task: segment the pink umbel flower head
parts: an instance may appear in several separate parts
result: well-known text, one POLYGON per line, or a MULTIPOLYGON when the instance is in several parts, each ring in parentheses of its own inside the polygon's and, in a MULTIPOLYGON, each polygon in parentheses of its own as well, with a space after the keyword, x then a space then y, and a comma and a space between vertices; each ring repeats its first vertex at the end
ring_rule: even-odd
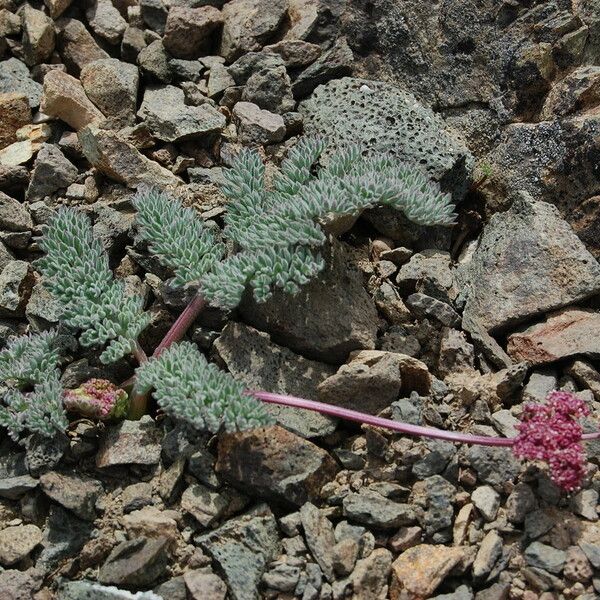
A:
POLYGON ((552 480, 563 490, 570 492, 578 489, 585 475, 585 453, 581 444, 583 430, 577 419, 590 414, 589 409, 583 401, 573 394, 561 391, 552 391, 548 395, 544 404, 529 403, 525 406, 520 422, 517 426, 518 433, 513 446, 513 453, 520 458, 543 461, 548 464, 552 480))
POLYGON ((64 391, 64 406, 67 411, 76 413, 87 418, 105 420, 122 418, 126 416, 128 408, 128 396, 125 391, 107 380, 94 378, 75 389, 64 391))

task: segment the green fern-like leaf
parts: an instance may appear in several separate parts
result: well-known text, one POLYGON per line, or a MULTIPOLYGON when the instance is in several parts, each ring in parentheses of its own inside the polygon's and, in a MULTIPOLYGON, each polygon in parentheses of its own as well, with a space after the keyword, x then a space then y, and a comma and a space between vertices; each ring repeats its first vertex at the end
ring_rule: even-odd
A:
POLYGON ((53 332, 46 332, 37 335, 20 337, 10 341, 5 349, 0 352, 0 379, 6 386, 0 405, 0 426, 6 429, 13 440, 18 440, 23 432, 35 433, 51 438, 58 432, 64 432, 68 424, 62 401, 63 392, 57 367, 59 359, 56 343, 57 335, 53 332))
POLYGON ((230 375, 207 362, 205 358, 194 345, 188 342, 181 342, 168 348, 156 358, 152 358, 138 368, 136 390, 142 393, 148 393, 152 388, 154 397, 165 412, 192 425, 197 429, 215 432, 223 427, 229 431, 264 426, 272 422, 261 403, 245 394, 243 385, 233 379, 230 375))
POLYGON ((61 320, 68 325, 82 331, 79 342, 84 346, 108 346, 99 358, 106 363, 115 361, 134 351, 137 338, 150 322, 150 316, 143 312, 143 298, 128 296, 122 283, 114 279, 108 263, 108 258, 99 240, 93 236, 91 225, 87 217, 74 209, 62 208, 49 223, 40 242, 41 249, 46 253, 36 264, 43 276, 46 287, 62 306, 61 320))
POLYGON ((146 189, 138 192, 133 202, 137 212, 137 221, 142 238, 148 243, 150 251, 157 256, 162 264, 172 269, 175 274, 173 285, 182 287, 189 283, 198 282, 223 257, 225 250, 224 245, 217 242, 211 230, 205 226, 194 210, 183 206, 179 200, 155 189, 146 189))

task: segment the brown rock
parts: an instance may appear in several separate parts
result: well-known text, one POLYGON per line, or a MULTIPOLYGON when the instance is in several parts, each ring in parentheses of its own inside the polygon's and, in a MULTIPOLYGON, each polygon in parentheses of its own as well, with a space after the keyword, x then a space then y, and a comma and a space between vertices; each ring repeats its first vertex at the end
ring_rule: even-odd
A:
POLYGON ((152 506, 146 506, 139 510, 134 511, 122 517, 122 523, 130 539, 138 537, 154 538, 161 537, 174 541, 178 539, 179 535, 177 524, 174 518, 173 511, 162 511, 152 506))
POLYGON ((44 0, 44 3, 48 9, 50 15, 53 19, 57 19, 71 4, 73 0, 44 0))
POLYGON ((443 580, 447 577, 453 568, 460 563, 464 556, 465 551, 461 548, 452 548, 441 545, 432 545, 422 544, 404 551, 392 564, 392 579, 390 589, 390 600, 419 600, 430 597, 443 580))
POLYGON ((169 11, 165 27, 163 42, 165 48, 173 57, 188 59, 197 58, 205 50, 211 34, 223 24, 223 17, 220 10, 212 6, 202 6, 198 8, 189 8, 173 6, 169 11))
POLYGON ((227 594, 227 586, 218 576, 213 573, 207 573, 201 570, 185 571, 184 578, 186 587, 192 599, 193 600, 224 600, 227 594))
POLYGON ((107 176, 132 188, 136 188, 143 183, 160 186, 176 185, 180 183, 179 179, 168 170, 141 154, 134 146, 115 132, 102 129, 93 124, 79 131, 78 137, 81 144, 83 152, 90 163, 107 176))
POLYGON ((0 129, 0 149, 4 148, 10 144, 17 141, 16 133, 18 129, 31 122, 31 111, 28 99, 26 95, 18 93, 0 93, 0 122, 2 125, 0 129))
POLYGON ((59 27, 58 44, 60 54, 69 71, 77 75, 85 65, 96 60, 109 58, 108 54, 100 48, 83 23, 75 19, 62 19, 56 23, 59 27))
POLYGON ((43 536, 42 531, 35 525, 29 524, 5 528, 0 531, 0 564, 4 566, 9 566, 18 562, 27 556, 42 540, 43 536))
POLYGON ((102 121, 104 116, 87 97, 81 83, 72 76, 57 70, 52 70, 45 76, 43 85, 44 89, 41 105, 41 110, 47 115, 59 118, 76 130, 80 129, 96 121, 102 121))
POLYGON ((565 370, 566 374, 571 375, 577 382, 581 386, 592 391, 596 400, 600 402, 600 373, 588 362, 581 360, 576 360, 565 370))
POLYGON ((550 315, 545 322, 534 325, 519 333, 515 333, 509 336, 507 350, 510 356, 517 360, 527 361, 535 365, 548 363, 580 354, 588 354, 597 357, 600 353, 600 312, 588 309, 581 309, 573 308, 556 312, 550 315))
POLYGON ((54 50, 55 44, 55 36, 54 23, 44 12, 37 10, 26 4, 21 13, 23 28, 23 42, 24 58, 27 65, 32 66, 46 61, 50 56, 54 50))
POLYGON ((306 66, 314 62, 321 54, 321 49, 319 45, 302 40, 286 39, 263 48, 263 52, 271 52, 281 56, 287 68, 296 68, 306 66))
POLYGON ((368 557, 358 561, 354 570, 349 578, 352 582, 353 593, 352 600, 371 600, 377 598, 382 598, 387 596, 386 592, 392 561, 392 554, 387 550, 383 548, 377 548, 370 553, 368 557))
POLYGON ((272 498, 299 506, 310 500, 317 499, 324 484, 332 479, 338 469, 336 463, 327 452, 310 442, 278 426, 224 434, 220 436, 218 448, 217 472, 244 491, 272 498))
POLYGON ((412 390, 427 396, 431 387, 431 378, 426 365, 417 359, 403 354, 373 350, 364 350, 350 353, 350 361, 339 369, 337 373, 328 378, 318 386, 319 396, 321 401, 373 414, 378 413, 400 397, 401 392, 408 396, 412 390))
POLYGON ((561 117, 578 112, 588 112, 599 113, 600 95, 600 66, 585 65, 578 68, 554 85, 546 99, 540 116, 542 120, 552 120, 557 117, 561 117))
POLYGON ((87 520, 92 520, 96 517, 95 504, 97 499, 103 491, 103 487, 99 481, 78 476, 78 475, 63 474, 56 472, 49 472, 42 475, 40 479, 40 486, 43 491, 48 497, 74 513, 81 518, 87 520))
POLYGON ((573 210, 570 216, 570 222, 575 232, 584 243, 590 252, 594 255, 596 259, 600 259, 600 196, 595 195, 578 204, 573 210))

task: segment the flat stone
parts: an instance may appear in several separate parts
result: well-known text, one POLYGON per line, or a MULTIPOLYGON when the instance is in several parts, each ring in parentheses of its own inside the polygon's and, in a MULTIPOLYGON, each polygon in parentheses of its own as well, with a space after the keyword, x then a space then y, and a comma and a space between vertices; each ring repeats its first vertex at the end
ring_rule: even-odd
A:
POLYGON ((509 521, 515 523, 521 523, 525 520, 526 516, 532 512, 536 508, 537 501, 534 493, 530 486, 524 483, 518 483, 511 492, 506 501, 506 515, 509 521))
POLYGON ((101 468, 119 465, 129 465, 133 464, 150 466, 158 463, 160 458, 162 433, 156 426, 152 418, 147 415, 138 421, 125 420, 117 425, 107 427, 101 441, 96 460, 97 467, 101 468))
POLYGON ((22 231, 27 231, 33 229, 33 221, 25 205, 4 193, 0 191, 0 227, 5 231, 11 231, 15 232, 22 231))
POLYGON ((333 526, 327 517, 315 506, 309 502, 304 504, 300 509, 300 517, 307 545, 328 581, 334 581, 333 556, 333 549, 336 543, 333 526))
POLYGON ((159 139, 171 142, 195 139, 219 132, 225 127, 226 121, 225 116, 209 104, 204 104, 200 106, 189 106, 185 104, 184 93, 178 86, 147 86, 144 95, 144 99, 138 113, 138 117, 144 120, 152 132, 159 139))
POLYGON ((527 563, 531 566, 546 570, 557 575, 562 572, 566 558, 565 552, 539 542, 533 542, 524 550, 524 556, 527 563))
POLYGON ((509 210, 492 216, 480 239, 472 260, 466 267, 466 284, 469 288, 464 314, 479 321, 490 332, 498 332, 525 320, 581 300, 600 292, 600 266, 552 205, 534 201, 524 192, 516 199, 509 210))
POLYGON ((145 184, 164 187, 178 185, 181 181, 168 170, 145 156, 131 143, 115 132, 102 129, 92 124, 79 132, 78 136, 83 152, 92 165, 108 177, 129 187, 136 188, 141 184, 145 184))
POLYGON ((227 509, 230 503, 229 499, 224 495, 199 484, 195 484, 188 487, 183 493, 181 500, 181 509, 190 514, 204 527, 208 528, 221 518, 227 509))
POLYGON ((118 10, 113 5, 111 0, 92 0, 86 11, 86 15, 89 25, 96 35, 105 40, 110 44, 115 45, 119 43, 127 27, 127 23, 118 10))
POLYGON ((242 143, 266 145, 282 141, 286 132, 285 123, 282 116, 262 109, 255 104, 248 102, 237 102, 233 109, 233 114, 238 126, 238 135, 242 143))
POLYGON ((520 332, 509 336, 507 350, 510 356, 518 360, 524 360, 536 365, 550 363, 577 355, 584 354, 594 357, 600 356, 600 313, 591 309, 571 309, 567 308, 552 314, 548 316, 545 322, 533 325, 520 332))
MULTIPOLYGON (((114 586, 104 586, 95 581, 90 581, 83 580, 79 581, 63 581, 61 586, 57 593, 56 600, 131 600, 133 597, 136 600, 160 600, 161 596, 149 591, 132 593, 114 586)), ((181 600, 174 596, 169 598, 173 600, 181 600)))
POLYGON ((184 579, 187 590, 190 595, 192 600, 225 600, 227 593, 227 587, 223 580, 213 573, 206 573, 199 569, 199 570, 186 571, 184 574, 184 579))
POLYGON ((188 8, 184 6, 173 6, 169 11, 166 22, 163 43, 167 51, 174 57, 188 59, 197 58, 206 51, 211 36, 223 23, 223 17, 220 10, 212 6, 201 6, 197 8, 188 8))
POLYGON ((95 504, 100 495, 104 491, 102 485, 99 481, 73 474, 64 474, 56 472, 49 472, 43 474, 40 478, 40 486, 43 492, 51 499, 72 512, 84 520, 94 520, 96 516, 95 504))
POLYGON ((0 596, 5 600, 30 600, 38 589, 39 585, 38 581, 32 577, 29 573, 14 569, 8 569, 0 571, 0 596))
POLYGON ((324 402, 373 414, 377 414, 401 397, 408 396, 414 391, 422 395, 427 395, 431 389, 431 376, 426 365, 417 359, 400 353, 371 350, 351 352, 349 361, 335 373, 318 385, 319 399, 324 402))
POLYGON ((62 18, 57 23, 59 32, 58 35, 58 47, 62 58, 69 71, 77 75, 84 66, 89 63, 97 60, 110 58, 108 54, 100 48, 83 23, 75 19, 69 18, 62 18))
POLYGON ((41 543, 43 537, 42 532, 36 525, 29 524, 9 527, 0 530, 0 564, 5 567, 11 566, 27 557, 33 549, 41 543))
POLYGON ((50 58, 55 46, 55 33, 53 21, 44 12, 35 9, 26 4, 21 11, 21 16, 23 28, 23 36, 22 38, 25 62, 30 66, 45 62, 50 58))
POLYGON ((286 15, 288 4, 287 0, 232 0, 223 7, 223 14, 224 24, 221 39, 219 54, 225 58, 227 62, 232 62, 244 53, 261 50, 263 44, 278 31, 286 15))
POLYGON ((520 470, 521 466, 519 462, 508 448, 504 448, 477 446, 472 446, 467 451, 468 460, 475 470, 481 482, 486 483, 497 489, 501 488, 506 482, 511 480, 517 476, 520 470))
POLYGON ((216 471, 234 485, 240 487, 244 493, 256 494, 299 506, 310 500, 316 500, 324 483, 331 480, 337 471, 337 465, 327 452, 310 442, 278 426, 224 434, 219 437, 218 456, 216 471))
POLYGON ((471 495, 471 500, 484 519, 489 522, 493 521, 496 517, 500 504, 500 495, 490 486, 480 486, 473 491, 471 495))
POLYGON ((28 475, 17 475, 13 476, 0 478, 0 497, 12 500, 17 500, 25 494, 34 490, 38 485, 38 480, 28 475))
POLYGON ((431 318, 438 322, 442 325, 448 327, 458 327, 461 321, 460 317, 452 307, 446 303, 425 294, 419 293, 413 293, 406 300, 407 307, 420 319, 431 318))
POLYGON ((66 158, 57 145, 45 143, 42 146, 38 153, 34 164, 30 182, 26 194, 27 200, 31 202, 42 199, 47 196, 52 194, 58 190, 65 189, 77 179, 79 169, 66 158))
POLYGON ((82 69, 80 78, 86 95, 111 122, 116 129, 135 124, 135 117, 139 79, 139 74, 136 66, 116 59, 101 59, 86 64, 82 69))
POLYGON ((194 540, 211 556, 217 566, 223 574, 233 600, 247 600, 255 598, 259 583, 268 563, 276 557, 279 551, 279 540, 276 520, 272 514, 269 512, 263 515, 248 515, 232 519, 217 529, 204 535, 198 537, 194 540))
POLYGON ((153 506, 145 506, 139 510, 136 510, 123 516, 122 522, 130 540, 140 537, 149 538, 165 538, 175 543, 180 536, 177 523, 174 517, 178 514, 173 511, 163 511, 153 506))
POLYGON ((31 78, 29 70, 25 64, 16 58, 0 61, 0 93, 15 93, 24 94, 28 99, 31 108, 35 108, 39 106, 42 93, 42 86, 31 78))
POLYGON ((148 539, 141 537, 136 539, 122 542, 115 547, 99 570, 98 579, 101 583, 138 587, 144 587, 152 585, 155 581, 165 574, 169 559, 168 550, 169 541, 165 538, 148 539))
POLYGON ((372 300, 364 288, 362 276, 342 243, 337 242, 325 251, 326 266, 319 276, 301 288, 297 296, 291 296, 278 289, 274 291, 272 298, 262 305, 249 298, 245 299, 239 307, 245 322, 269 333, 273 341, 307 357, 335 364, 344 363, 352 350, 374 348, 378 323, 378 316, 372 300))
POLYGON ((394 529, 402 526, 414 524, 416 516, 411 506, 393 501, 372 490, 362 488, 359 492, 348 494, 343 501, 344 516, 354 522, 383 529, 394 529))
MULTIPOLYGON (((334 368, 323 363, 309 360, 282 346, 278 346, 271 341, 268 335, 241 323, 229 322, 225 327, 213 346, 229 372, 249 389, 270 391, 313 399, 318 398, 317 385, 334 373, 334 368)), ((266 408, 277 420, 281 425, 303 437, 309 438, 327 435, 335 430, 335 420, 311 411, 291 408, 268 404, 266 408)))
POLYGON ((453 548, 440 545, 432 545, 422 544, 404 551, 392 564, 392 579, 390 587, 390 600, 400 600, 404 598, 428 598, 449 574, 464 558, 466 551, 462 548, 453 548))
POLYGON ((103 120, 104 116, 87 97, 81 83, 73 77, 59 70, 52 70, 44 77, 44 93, 40 109, 46 114, 61 119, 75 130, 79 130, 94 122, 103 120))
POLYGON ((16 131, 31 122, 31 111, 28 99, 25 94, 12 92, 13 93, 0 93, 0 122, 2 122, 2 129, 0 132, 0 149, 4 148, 9 145, 17 141, 16 131))
POLYGON ((283 59, 284 63, 287 68, 296 68, 306 66, 314 62, 322 53, 320 46, 300 39, 285 39, 276 43, 264 47, 262 52, 267 52, 277 54, 283 59))
POLYGON ((494 529, 485 536, 480 545, 473 564, 472 571, 474 579, 481 579, 487 576, 491 572, 502 553, 503 545, 503 541, 499 534, 494 529))

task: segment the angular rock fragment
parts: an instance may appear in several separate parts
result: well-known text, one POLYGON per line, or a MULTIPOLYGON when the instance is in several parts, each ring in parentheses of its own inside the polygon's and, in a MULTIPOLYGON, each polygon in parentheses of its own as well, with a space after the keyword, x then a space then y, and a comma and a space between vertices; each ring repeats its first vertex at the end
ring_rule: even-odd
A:
POLYGON ((51 144, 44 144, 38 153, 33 168, 30 183, 27 189, 26 196, 27 200, 31 202, 42 199, 47 196, 61 189, 65 189, 77 179, 78 172, 77 168, 66 158, 57 145, 51 144))
POLYGON ((248 102, 239 102, 234 106, 233 113, 234 117, 238 125, 238 137, 242 143, 249 144, 266 145, 282 141, 286 134, 285 122, 281 116, 262 109, 255 104, 248 102))
POLYGON ((201 6, 197 8, 190 8, 173 6, 169 11, 165 26, 163 41, 164 46, 171 55, 177 58, 191 59, 199 56, 205 51, 211 35, 223 24, 223 17, 220 11, 212 6, 201 6))
POLYGON ((587 355, 594 358, 600 356, 600 312, 593 310, 587 309, 568 308, 549 315, 546 321, 527 328, 521 332, 510 335, 508 339, 508 346, 507 350, 510 356, 517 360, 523 360, 535 365, 551 363, 566 358, 578 355, 587 355))
POLYGON ((48 9, 50 15, 52 19, 57 19, 71 4, 73 0, 44 0, 44 3, 48 9))
POLYGON ((244 492, 256 494, 299 506, 310 500, 314 500, 319 497, 322 486, 333 477, 337 470, 337 465, 328 453, 310 442, 278 426, 224 434, 220 437, 216 471, 235 486, 239 486, 244 492))
POLYGON ((415 512, 410 505, 396 502, 385 497, 373 490, 363 488, 359 492, 348 494, 343 501, 343 507, 344 515, 352 522, 370 526, 380 529, 395 529, 402 526, 413 524, 416 520, 415 512))
POLYGON ((321 54, 321 49, 319 45, 298 39, 285 39, 281 41, 263 48, 263 52, 278 54, 283 60, 286 67, 291 68, 296 68, 306 66, 314 62, 321 54))
POLYGON ((468 293, 464 311, 465 317, 477 320, 490 332, 503 331, 508 327, 543 313, 584 299, 600 292, 600 266, 552 205, 533 201, 529 195, 521 194, 514 202, 509 211, 493 215, 483 233, 471 262, 466 266, 465 277, 468 293))
POLYGON ((0 274, 0 316, 11 317, 20 317, 24 316, 25 308, 33 287, 35 279, 32 266, 25 261, 17 260, 13 260, 6 265, 0 274))
POLYGON ((138 112, 138 116, 145 121, 152 132, 159 139, 170 142, 179 142, 199 138, 219 132, 225 127, 226 121, 225 116, 211 105, 191 106, 186 105, 183 90, 174 86, 148 86, 145 91, 143 102, 138 112))
POLYGON ((86 11, 86 15, 89 25, 96 34, 111 44, 115 45, 119 43, 128 24, 116 8, 112 4, 111 0, 93 0, 86 11))
POLYGON ((29 555, 33 550, 42 540, 42 531, 35 525, 29 524, 9 527, 0 530, 0 565, 5 567, 10 566, 20 561, 29 555))
POLYGON ((104 120, 104 116, 88 98, 80 82, 72 76, 57 70, 52 70, 44 77, 44 94, 42 99, 41 110, 46 114, 61 119, 74 129, 79 130, 94 122, 104 120))
POLYGON ((45 62, 50 56, 54 50, 55 44, 55 33, 53 21, 44 12, 37 10, 26 4, 21 12, 21 16, 23 25, 23 46, 25 62, 30 66, 45 62))
POLYGON ((74 513, 79 517, 85 520, 92 520, 96 518, 95 505, 96 501, 103 491, 103 487, 99 481, 79 476, 75 474, 62 474, 54 471, 43 474, 40 478, 40 487, 48 497, 74 513))
MULTIPOLYGON (((317 385, 335 372, 329 365, 307 359, 271 342, 268 335, 240 323, 230 322, 226 326, 218 339, 214 342, 214 347, 232 375, 249 389, 276 392, 314 399, 318 398, 317 385)), ((266 405, 267 410, 286 428, 306 438, 322 436, 335 431, 335 420, 311 411, 273 405, 266 405)))
POLYGON ((16 58, 12 57, 7 60, 0 61, 0 93, 17 93, 27 95, 31 109, 39 106, 42 93, 42 86, 31 78, 29 70, 25 64, 16 58))
POLYGON ((4 148, 10 144, 17 141, 16 132, 22 127, 31 122, 31 111, 28 99, 24 93, 0 93, 0 122, 3 126, 0 130, 0 149, 4 148))
POLYGON ((75 75, 78 75, 81 69, 87 64, 96 60, 105 59, 109 58, 108 54, 100 48, 83 23, 75 19, 69 18, 62 18, 57 23, 59 32, 58 37, 58 48, 62 59, 69 71, 75 75))
POLYGON ((33 228, 33 221, 25 205, 4 193, 0 191, 0 228, 5 231, 11 231, 16 232, 23 231, 27 231, 33 228))

